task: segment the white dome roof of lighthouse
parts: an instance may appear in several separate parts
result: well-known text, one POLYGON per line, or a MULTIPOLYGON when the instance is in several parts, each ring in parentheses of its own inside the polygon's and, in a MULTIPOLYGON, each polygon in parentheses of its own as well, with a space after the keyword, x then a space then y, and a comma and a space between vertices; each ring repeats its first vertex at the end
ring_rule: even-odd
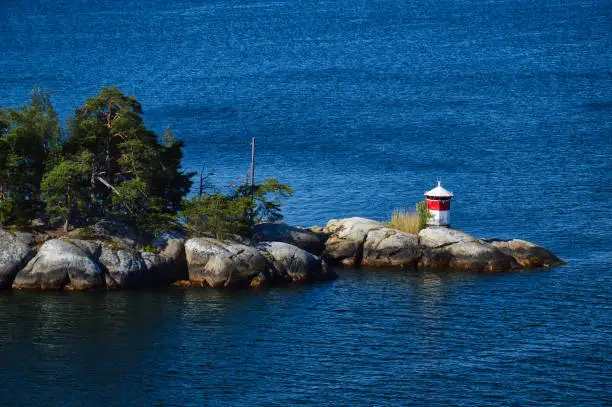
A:
POLYGON ((449 198, 454 197, 454 193, 450 192, 441 186, 441 181, 438 181, 438 186, 424 193, 425 196, 440 197, 444 197, 449 198))

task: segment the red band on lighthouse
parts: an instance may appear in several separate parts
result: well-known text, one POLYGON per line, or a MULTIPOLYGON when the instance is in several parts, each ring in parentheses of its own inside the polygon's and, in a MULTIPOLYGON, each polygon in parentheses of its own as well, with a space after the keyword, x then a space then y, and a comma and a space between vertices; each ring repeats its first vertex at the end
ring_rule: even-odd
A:
POLYGON ((431 215, 427 221, 427 226, 435 226, 450 227, 450 202, 454 195, 453 193, 442 187, 440 179, 438 181, 438 185, 434 188, 424 194, 427 199, 427 208, 430 212, 431 215))
POLYGON ((437 200, 432 200, 428 199, 427 202, 427 209, 430 210, 434 210, 438 211, 443 210, 450 210, 450 200, 439 201, 437 200))

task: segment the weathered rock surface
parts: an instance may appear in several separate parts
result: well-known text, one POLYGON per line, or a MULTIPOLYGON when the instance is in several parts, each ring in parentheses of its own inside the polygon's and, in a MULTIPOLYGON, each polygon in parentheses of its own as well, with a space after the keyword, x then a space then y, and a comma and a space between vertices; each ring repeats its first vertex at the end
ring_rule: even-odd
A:
POLYGON ((335 273, 327 267, 326 261, 347 266, 449 268, 495 271, 537 267, 553 267, 564 262, 543 247, 521 240, 478 239, 458 230, 440 227, 429 227, 414 235, 386 227, 380 222, 363 218, 350 218, 330 221, 324 229, 309 230, 282 224, 259 224, 253 240, 259 242, 255 246, 206 238, 185 239, 180 231, 159 235, 145 251, 137 249, 145 244, 128 228, 116 222, 98 224, 54 240, 53 234, 11 233, 0 229, 0 288, 43 289, 62 289, 85 290, 101 288, 126 288, 177 282, 185 286, 243 287, 277 283, 323 280, 335 277, 335 273), (45 242, 36 253, 35 242, 45 242))
POLYGON ((331 279, 337 277, 334 272, 329 270, 325 262, 318 257, 298 247, 284 242, 263 242, 256 245, 256 249, 264 255, 271 265, 271 275, 273 280, 280 281, 302 282, 307 281, 317 281, 331 279))
POLYGON ((282 223, 262 223, 255 226, 253 240, 255 243, 262 242, 283 242, 300 248, 310 253, 318 256, 324 251, 324 238, 319 234, 315 233, 311 230, 292 226, 282 223))
POLYGON ((140 286, 146 282, 147 272, 147 268, 145 262, 140 253, 131 250, 117 249, 104 245, 102 248, 99 262, 105 272, 105 280, 107 288, 128 288, 140 286))
POLYGON ((337 220, 330 220, 323 231, 329 236, 325 244, 325 248, 322 257, 332 263, 339 263, 346 266, 359 266, 361 262, 363 251, 363 247, 368 233, 374 230, 381 229, 385 226, 381 223, 370 219, 356 217, 337 220))
POLYGON ((102 248, 103 242, 96 240, 87 240, 79 239, 63 238, 60 240, 64 240, 76 246, 82 250, 89 257, 94 260, 98 260, 102 252, 102 248))
POLYGON ((460 231, 441 227, 428 227, 419 233, 421 245, 421 256, 420 265, 426 268, 449 268, 497 271, 513 269, 519 267, 514 259, 497 248, 481 240, 460 231))
POLYGON ((187 268, 187 264, 185 252, 185 240, 181 238, 168 238, 162 243, 156 246, 160 249, 159 253, 143 252, 142 257, 144 261, 148 275, 150 283, 170 283, 176 281, 188 279, 187 268))
POLYGON ((32 234, 18 232, 12 233, 0 229, 0 289, 10 288, 17 274, 35 254, 34 241, 32 234))
POLYGON ((478 239, 464 232, 458 230, 442 227, 437 227, 434 226, 423 229, 419 234, 419 236, 422 244, 428 247, 432 247, 449 245, 461 242, 478 242, 478 239))
POLYGON ((193 282, 205 283, 213 287, 234 287, 257 286, 267 283, 270 279, 270 263, 253 247, 235 243, 226 243, 206 238, 196 238, 187 240, 185 247, 188 268, 189 280, 193 282))
POLYGON ((186 262, 187 260, 189 278, 196 280, 203 280, 204 276, 199 273, 203 272, 206 265, 211 258, 226 251, 225 245, 221 242, 211 238, 194 238, 186 240, 185 244, 186 262))
POLYGON ((487 242, 500 250, 507 255, 511 256, 522 268, 546 267, 552 267, 566 263, 546 249, 533 243, 518 239, 506 240, 488 239, 487 242))
POLYGON ((390 228, 382 228, 369 231, 365 239, 361 264, 364 266, 375 267, 416 267, 420 256, 419 249, 419 241, 418 236, 390 228))
POLYGON ((82 249, 67 241, 56 239, 47 241, 43 244, 34 258, 30 260, 24 269, 18 273, 13 284, 13 288, 26 289, 59 290, 64 289, 87 290, 105 287, 105 283, 102 271, 98 264, 87 255, 82 249))

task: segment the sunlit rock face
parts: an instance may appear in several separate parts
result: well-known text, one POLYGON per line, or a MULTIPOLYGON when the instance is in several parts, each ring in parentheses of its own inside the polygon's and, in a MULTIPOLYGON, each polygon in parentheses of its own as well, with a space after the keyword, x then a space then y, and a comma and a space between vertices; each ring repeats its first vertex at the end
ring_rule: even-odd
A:
POLYGON ((18 273, 13 284, 13 288, 24 289, 57 290, 63 289, 74 290, 85 290, 96 289, 105 287, 104 275, 98 263, 89 257, 85 251, 70 242, 58 239, 48 240, 43 244, 34 258, 30 260, 24 269, 18 273))
POLYGON ((445 268, 468 269, 490 271, 500 271, 518 268, 518 265, 512 257, 507 255, 495 247, 464 232, 443 227, 429 227, 422 230, 419 234, 421 246, 421 255, 420 264, 426 268, 445 268))
POLYGON ((318 257, 298 247, 282 242, 263 242, 256 245, 257 250, 264 255, 271 265, 271 275, 273 281, 286 282, 302 282, 324 280, 335 278, 336 276, 334 272, 329 270, 325 262, 318 257))
POLYGON ((203 283, 212 287, 234 287, 257 286, 268 283, 270 279, 270 263, 253 247, 235 243, 226 243, 206 238, 196 238, 187 240, 185 247, 189 281, 203 283))
POLYGON ((12 233, 0 229, 0 289, 10 288, 17 274, 36 253, 34 246, 34 240, 32 234, 18 232, 12 233))
POLYGON ((368 233, 374 230, 381 229, 385 226, 382 223, 369 219, 355 217, 337 220, 330 220, 324 229, 324 233, 329 236, 325 244, 325 249, 322 256, 332 264, 341 264, 347 266, 359 266, 362 259, 364 244, 368 233))
POLYGON ((523 268, 548 267, 553 267, 559 265, 566 263, 565 262, 546 249, 540 246, 530 242, 518 239, 506 240, 500 240, 492 239, 486 241, 506 254, 510 256, 523 268))
POLYGON ((364 244, 362 260, 360 265, 371 267, 416 267, 419 259, 419 244, 417 235, 407 233, 396 229, 386 228, 382 228, 369 231, 367 235, 364 244))

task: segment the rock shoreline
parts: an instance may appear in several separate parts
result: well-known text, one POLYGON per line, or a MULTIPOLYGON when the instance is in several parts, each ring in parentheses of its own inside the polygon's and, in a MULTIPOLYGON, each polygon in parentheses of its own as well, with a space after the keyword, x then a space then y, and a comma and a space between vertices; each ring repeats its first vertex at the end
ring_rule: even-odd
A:
POLYGON ((134 233, 127 227, 101 222, 85 234, 79 231, 57 238, 29 233, 0 230, 0 289, 47 290, 89 290, 126 289, 154 285, 168 285, 225 288, 255 287, 329 280, 337 277, 329 266, 389 268, 442 268, 487 271, 503 271, 556 266, 565 263, 549 251, 535 244, 521 240, 478 239, 458 230, 435 227, 426 228, 416 235, 385 227, 381 222, 363 218, 349 218, 329 221, 325 228, 308 229, 273 223, 257 225, 251 244, 221 241, 209 238, 185 238, 179 232, 160 235, 151 246, 139 247, 134 233))
POLYGON ((506 271, 533 268, 546 268, 560 265, 565 263, 545 248, 523 240, 478 239, 462 231, 443 227, 427 227, 416 235, 385 227, 383 223, 363 218, 350 218, 338 220, 330 220, 322 232, 328 236, 323 257, 332 263, 348 266, 395 267, 434 269, 444 268, 483 271, 506 271))

